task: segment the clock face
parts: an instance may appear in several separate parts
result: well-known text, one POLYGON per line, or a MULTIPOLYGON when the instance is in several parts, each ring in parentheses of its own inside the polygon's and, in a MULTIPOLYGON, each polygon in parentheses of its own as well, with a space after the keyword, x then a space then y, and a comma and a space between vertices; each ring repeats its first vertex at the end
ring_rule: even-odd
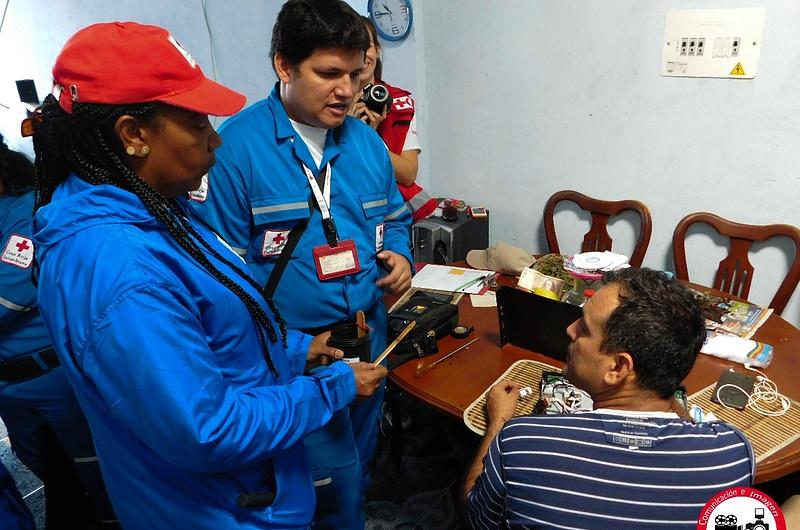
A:
POLYGON ((410 0, 369 0, 368 9, 371 19, 375 25, 381 37, 386 40, 395 41, 404 39, 408 34, 410 30, 412 22, 412 12, 410 0))

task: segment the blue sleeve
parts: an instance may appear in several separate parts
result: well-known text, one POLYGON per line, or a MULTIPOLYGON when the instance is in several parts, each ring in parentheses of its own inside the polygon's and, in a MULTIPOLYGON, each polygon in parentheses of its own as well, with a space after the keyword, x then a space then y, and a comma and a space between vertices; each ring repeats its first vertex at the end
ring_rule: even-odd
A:
POLYGON ((385 174, 389 176, 387 184, 387 213, 384 219, 384 249, 392 251, 405 257, 413 267, 413 261, 410 250, 411 246, 410 239, 410 228, 412 221, 411 213, 397 187, 394 175, 394 170, 387 152, 385 159, 385 174))
MULTIPOLYGON (((299 442, 308 434, 328 422, 334 412, 346 406, 355 396, 355 382, 351 369, 342 363, 336 363, 312 376, 294 378, 280 386, 236 386, 235 377, 225 377, 224 369, 236 360, 220 358, 210 349, 196 314, 189 309, 189 301, 182 302, 182 294, 164 283, 131 289, 119 297, 96 326, 85 351, 80 357, 83 370, 92 381, 114 416, 164 459, 183 469, 199 472, 217 472, 254 464, 281 452, 299 442)), ((272 345, 273 357, 279 352, 279 345, 272 345)))
MULTIPOLYGON (((36 308, 37 290, 33 283, 32 276, 32 270, 30 266, 26 268, 12 264, 0 260, 0 329, 12 325, 14 321, 36 308)), ((3 227, 4 239, 1 243, 0 253, 2 253, 10 241, 11 234, 16 234, 30 239, 31 227, 31 218, 23 218, 9 226, 3 227)))
POLYGON ((242 159, 237 163, 229 145, 224 143, 216 152, 216 162, 209 172, 208 177, 208 189, 206 198, 203 202, 195 201, 189 201, 198 216, 211 226, 233 249, 240 256, 245 257, 250 243, 250 229, 251 211, 248 181, 238 168, 247 166, 242 159))
POLYGON ((480 529, 492 529, 505 527, 505 489, 503 477, 503 471, 502 456, 499 445, 501 432, 491 444, 488 452, 484 459, 484 469, 467 498, 468 512, 473 528, 480 529))
POLYGON ((293 374, 300 375, 304 373, 307 362, 307 355, 309 347, 313 337, 299 331, 293 330, 287 330, 287 352, 290 368, 293 374))

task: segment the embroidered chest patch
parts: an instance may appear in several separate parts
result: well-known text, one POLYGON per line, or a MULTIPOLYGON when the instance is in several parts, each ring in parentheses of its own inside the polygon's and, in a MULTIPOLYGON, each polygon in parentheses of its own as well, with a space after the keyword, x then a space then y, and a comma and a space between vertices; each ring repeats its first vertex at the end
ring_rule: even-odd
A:
POLYGON ((4 262, 22 268, 28 268, 32 264, 34 256, 34 247, 31 239, 13 233, 9 239, 0 259, 4 262))
POLYGON ((271 257, 280 255, 287 242, 288 236, 290 232, 290 228, 285 230, 266 230, 264 236, 262 247, 262 257, 271 257))

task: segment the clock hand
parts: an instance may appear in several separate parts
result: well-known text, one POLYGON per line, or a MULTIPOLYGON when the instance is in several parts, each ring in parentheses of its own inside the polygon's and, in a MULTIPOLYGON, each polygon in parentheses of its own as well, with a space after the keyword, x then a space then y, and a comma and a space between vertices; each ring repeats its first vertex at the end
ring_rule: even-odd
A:
POLYGON ((388 13, 390 15, 390 19, 392 19, 392 12, 385 3, 382 3, 382 4, 384 8, 388 13))

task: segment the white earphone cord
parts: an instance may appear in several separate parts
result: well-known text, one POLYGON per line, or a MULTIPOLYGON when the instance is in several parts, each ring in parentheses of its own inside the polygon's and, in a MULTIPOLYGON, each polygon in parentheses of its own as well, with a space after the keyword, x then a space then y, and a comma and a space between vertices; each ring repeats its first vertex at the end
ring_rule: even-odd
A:
POLYGON ((754 371, 760 374, 756 379, 752 393, 749 393, 745 390, 737 385, 730 383, 721 385, 716 391, 716 396, 721 405, 726 408, 734 408, 724 403, 720 398, 720 391, 726 387, 731 387, 737 389, 748 396, 748 401, 747 406, 755 412, 764 416, 783 416, 789 409, 791 404, 788 398, 778 392, 777 385, 761 371, 745 363, 744 367, 748 370, 754 371), (775 403, 780 403, 780 411, 775 408, 775 403))

